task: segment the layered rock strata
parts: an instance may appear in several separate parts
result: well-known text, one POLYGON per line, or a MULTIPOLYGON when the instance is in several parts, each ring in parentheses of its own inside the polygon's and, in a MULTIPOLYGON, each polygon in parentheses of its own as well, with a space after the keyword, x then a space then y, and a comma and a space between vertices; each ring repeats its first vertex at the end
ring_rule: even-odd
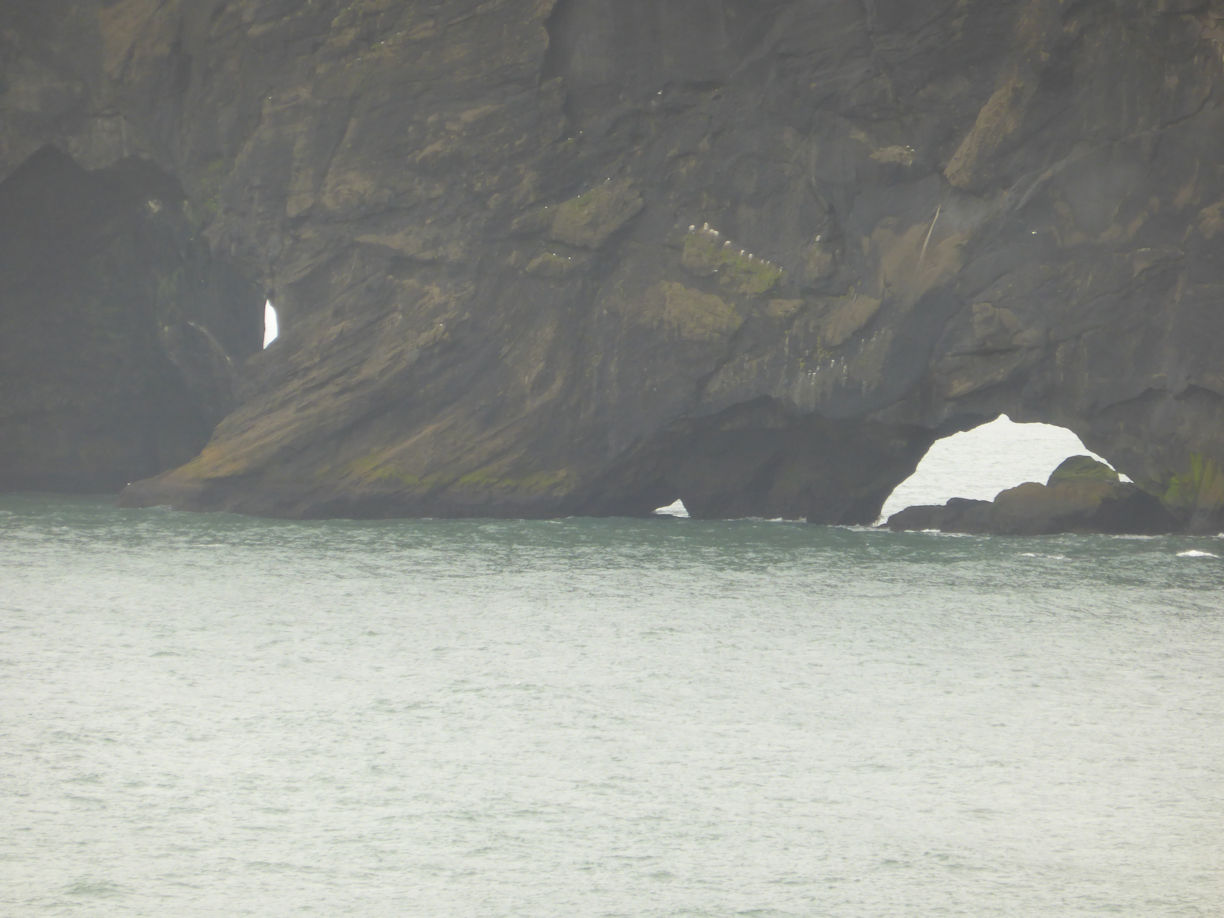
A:
POLYGON ((1191 529, 1224 524, 1224 369, 1216 343, 1224 330, 1224 167, 1217 151, 1224 132, 1224 12, 1214 3, 1031 0, 765 0, 458 0, 442 3, 125 0, 12 0, 0 14, 0 177, 9 178, 34 151, 51 143, 94 172, 133 158, 174 179, 210 256, 275 298, 283 338, 242 368, 238 402, 194 459, 125 491, 125 502, 289 515, 644 513, 679 496, 699 516, 786 515, 826 522, 869 522, 933 440, 1003 413, 1068 426, 1191 529))

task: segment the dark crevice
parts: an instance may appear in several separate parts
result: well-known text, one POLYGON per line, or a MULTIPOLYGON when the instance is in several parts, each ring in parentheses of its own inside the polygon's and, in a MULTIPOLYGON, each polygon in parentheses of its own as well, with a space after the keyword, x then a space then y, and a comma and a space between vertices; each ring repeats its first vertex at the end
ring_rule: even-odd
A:
POLYGON ((233 403, 237 365, 259 348, 262 304, 257 289, 228 266, 215 260, 183 213, 184 196, 177 181, 146 160, 131 159, 92 173, 52 146, 36 153, 0 185, 0 388, 0 489, 29 488, 74 491, 108 491, 192 458, 233 403))
POLYGON ((910 475, 934 438, 932 432, 912 426, 859 421, 840 421, 796 413, 771 398, 760 398, 713 415, 681 421, 629 450, 586 493, 575 511, 595 515, 645 515, 679 497, 693 518, 782 517, 831 524, 868 524, 874 522, 886 498, 898 483, 910 475))
POLYGON ((545 29, 548 36, 548 46, 541 72, 542 79, 547 80, 566 76, 561 45, 561 36, 566 30, 572 7, 572 0, 557 0, 545 23, 545 29))

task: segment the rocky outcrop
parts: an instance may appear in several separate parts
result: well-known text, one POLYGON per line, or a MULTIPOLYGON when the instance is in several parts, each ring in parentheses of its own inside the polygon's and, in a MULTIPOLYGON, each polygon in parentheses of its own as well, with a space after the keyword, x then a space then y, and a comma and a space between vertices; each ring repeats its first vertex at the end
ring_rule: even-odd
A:
POLYGON ((961 533, 1015 535, 1035 535, 1074 532, 1149 534, 1167 533, 1178 527, 1178 520, 1158 499, 1129 482, 1122 482, 1112 468, 1087 456, 1074 456, 1064 461, 1051 475, 1046 483, 1028 482, 1000 492, 993 501, 954 499, 941 506, 913 506, 889 517, 886 524, 892 531, 927 530, 961 533))
POLYGON ((442 3, 127 0, 12 0, 1 13, 0 178, 50 143, 93 172, 135 157, 182 185, 185 208, 213 258, 274 295, 283 338, 244 366, 238 403, 191 462, 128 489, 125 501, 291 515, 642 513, 680 496, 697 516, 782 515, 831 522, 868 522, 935 439, 1005 413, 1067 426, 1193 529, 1224 523, 1224 370, 1219 355, 1224 284, 1224 172, 1217 149, 1224 132, 1224 13, 1211 4, 964 0, 882 3, 857 0, 624 0, 458 0, 442 3))

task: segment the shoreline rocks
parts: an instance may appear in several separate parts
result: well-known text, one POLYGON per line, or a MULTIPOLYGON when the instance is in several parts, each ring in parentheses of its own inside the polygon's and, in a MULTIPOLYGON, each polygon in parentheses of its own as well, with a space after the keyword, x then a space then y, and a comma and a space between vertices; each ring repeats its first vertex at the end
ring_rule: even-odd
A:
POLYGON ((1035 535, 1063 533, 1158 534, 1178 530, 1177 522, 1158 500, 1132 483, 1120 481, 1113 468, 1087 456, 1073 456, 1063 462, 1051 475, 1046 483, 1027 482, 1000 492, 993 501, 954 498, 941 506, 929 505, 909 507, 889 517, 885 525, 892 531, 934 530, 972 534, 1035 535))

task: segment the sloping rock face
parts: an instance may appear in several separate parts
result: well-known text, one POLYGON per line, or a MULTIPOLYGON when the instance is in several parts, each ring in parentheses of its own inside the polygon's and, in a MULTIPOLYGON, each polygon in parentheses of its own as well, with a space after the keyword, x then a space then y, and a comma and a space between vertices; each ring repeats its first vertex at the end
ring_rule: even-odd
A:
POLYGON ((0 16, 6 61, 0 111, 0 177, 49 141, 92 170, 134 155, 176 179, 211 254, 273 294, 283 338, 246 365, 238 404, 193 461, 128 489, 125 501, 291 515, 642 513, 680 496, 696 516, 787 515, 827 522, 868 522, 934 439, 998 415, 1063 424, 1163 501, 1188 528, 1224 523, 1224 366, 1216 343, 1224 329, 1224 165, 1217 152, 1224 129, 1224 9, 1199 2, 883 0, 451 0, 447 2, 106 1, 13 2, 0 16))
POLYGON ((888 518, 887 526, 894 531, 925 530, 978 534, 1031 535, 1078 532, 1149 534, 1167 533, 1177 528, 1177 521, 1156 497, 1141 490, 1132 483, 1120 481, 1116 471, 1088 456, 1073 456, 1063 462, 1051 475, 1046 483, 1028 482, 1000 492, 993 501, 954 499, 941 506, 918 506, 908 508, 888 518))

